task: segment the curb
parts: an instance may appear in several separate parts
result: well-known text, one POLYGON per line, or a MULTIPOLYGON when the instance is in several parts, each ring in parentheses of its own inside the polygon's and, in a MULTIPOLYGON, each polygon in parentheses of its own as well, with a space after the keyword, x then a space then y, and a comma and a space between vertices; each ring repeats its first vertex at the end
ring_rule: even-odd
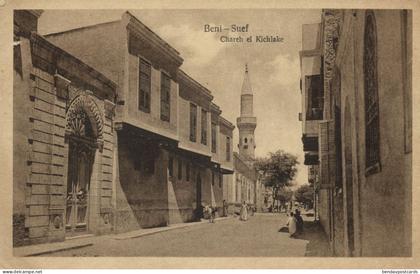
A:
POLYGON ((35 252, 27 252, 27 254, 24 253, 26 252, 22 252, 22 254, 18 254, 14 252, 14 256, 21 257, 28 257, 44 255, 53 253, 58 252, 75 249, 91 246, 93 246, 93 243, 83 243, 79 244, 65 247, 52 248, 48 250, 35 252))
MULTIPOLYGON (((208 220, 204 219, 201 220, 205 220, 205 222, 201 221, 199 222, 185 223, 185 225, 163 227, 162 229, 153 231, 143 231, 139 230, 139 234, 135 235, 123 236, 116 236, 112 237, 113 239, 118 240, 124 240, 129 239, 138 238, 159 233, 173 230, 180 229, 193 226, 198 225, 208 224, 208 220)), ((216 218, 215 221, 223 221, 228 220, 234 218, 232 217, 223 217, 221 218, 216 218)))
MULTIPOLYGON (((52 247, 45 247, 38 245, 31 245, 24 247, 15 248, 12 256, 20 257, 24 257, 39 256, 53 253, 58 252, 82 248, 94 245, 98 237, 106 237, 111 240, 121 240, 132 239, 164 232, 172 230, 180 229, 189 227, 202 224, 200 225, 208 224, 208 220, 204 219, 200 222, 184 223, 177 226, 172 226, 162 227, 161 229, 157 229, 153 231, 146 231, 138 230, 138 234, 131 235, 125 236, 118 236, 118 234, 111 234, 89 237, 84 242, 81 238, 56 243, 62 246, 52 247), (70 243, 74 240, 83 241, 78 243, 70 243), (29 251, 24 249, 38 249, 38 251, 29 251)), ((223 221, 235 218, 232 216, 227 217, 217 218, 216 217, 215 221, 223 221)), ((134 233, 133 232, 126 232, 128 233, 134 233)))

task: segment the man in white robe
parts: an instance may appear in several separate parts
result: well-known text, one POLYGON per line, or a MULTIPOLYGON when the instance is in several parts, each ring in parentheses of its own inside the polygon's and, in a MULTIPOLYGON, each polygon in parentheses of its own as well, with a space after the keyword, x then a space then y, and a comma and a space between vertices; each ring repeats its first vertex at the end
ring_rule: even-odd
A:
POLYGON ((241 208, 240 213, 240 220, 245 221, 247 221, 248 217, 248 211, 247 206, 245 201, 244 201, 241 208))
POLYGON ((290 215, 288 219, 287 224, 289 232, 289 237, 293 237, 295 235, 296 231, 296 220, 294 216, 293 212, 290 212, 290 215))

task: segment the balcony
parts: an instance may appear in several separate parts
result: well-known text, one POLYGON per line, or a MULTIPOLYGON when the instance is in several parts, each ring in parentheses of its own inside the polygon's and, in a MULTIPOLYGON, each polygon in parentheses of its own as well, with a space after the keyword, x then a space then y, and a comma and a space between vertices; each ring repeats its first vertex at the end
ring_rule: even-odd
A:
POLYGON ((312 109, 308 109, 306 115, 306 120, 322 120, 323 118, 323 109, 321 108, 310 108, 312 109))
POLYGON ((304 160, 304 165, 318 165, 319 163, 319 157, 318 153, 305 153, 304 160))
POLYGON ((318 151, 319 147, 318 138, 318 136, 309 136, 305 134, 303 134, 302 139, 303 146, 303 150, 304 152, 313 151, 318 151))

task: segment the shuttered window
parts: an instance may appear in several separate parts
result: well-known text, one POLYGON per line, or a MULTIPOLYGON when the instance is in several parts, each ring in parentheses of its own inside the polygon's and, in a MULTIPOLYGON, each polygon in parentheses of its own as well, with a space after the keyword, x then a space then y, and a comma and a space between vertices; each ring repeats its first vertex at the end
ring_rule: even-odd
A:
POLYGON ((215 123, 212 123, 211 126, 211 151, 214 153, 218 152, 217 151, 217 128, 215 123))
POLYGON ((162 121, 170 121, 170 94, 171 84, 170 77, 166 74, 162 72, 161 75, 161 112, 160 117, 162 121))
POLYGON ((306 120, 322 120, 323 118, 324 91, 323 90, 323 78, 319 75, 310 75, 305 77, 305 85, 308 97, 307 104, 306 120))
POLYGON ((197 106, 191 103, 190 106, 190 141, 195 142, 196 142, 196 138, 197 118, 197 106))
POLYGON ((230 145, 231 147, 230 142, 230 137, 227 136, 226 139, 226 161, 228 161, 229 162, 231 158, 231 152, 230 145))
POLYGON ((201 143, 205 145, 207 145, 207 110, 206 112, 203 108, 201 111, 201 143))
POLYGON ((151 88, 151 64, 145 60, 139 57, 139 99, 138 97, 139 110, 149 113, 150 113, 151 88))

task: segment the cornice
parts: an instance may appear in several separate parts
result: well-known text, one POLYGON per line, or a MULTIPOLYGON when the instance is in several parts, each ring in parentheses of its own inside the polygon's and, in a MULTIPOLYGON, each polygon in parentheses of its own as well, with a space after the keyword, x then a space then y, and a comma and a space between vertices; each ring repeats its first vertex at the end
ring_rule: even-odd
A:
POLYGON ((145 40, 158 49, 167 56, 170 57, 179 67, 183 62, 183 58, 181 57, 179 52, 145 25, 129 12, 127 11, 124 15, 128 16, 127 29, 140 38, 145 40))

